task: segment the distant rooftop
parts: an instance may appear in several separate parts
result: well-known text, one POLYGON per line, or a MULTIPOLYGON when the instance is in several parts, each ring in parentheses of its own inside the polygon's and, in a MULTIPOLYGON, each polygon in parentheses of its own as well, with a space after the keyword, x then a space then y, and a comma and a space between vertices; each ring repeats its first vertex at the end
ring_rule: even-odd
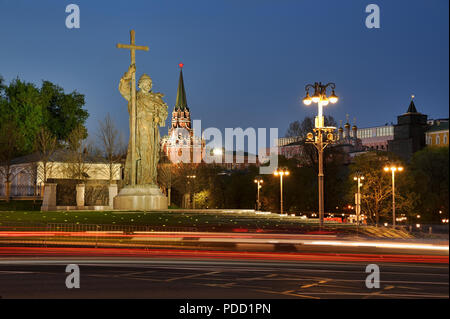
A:
POLYGON ((434 132, 438 131, 449 130, 449 123, 448 121, 444 122, 440 122, 438 121, 434 124, 428 127, 427 132, 434 132))

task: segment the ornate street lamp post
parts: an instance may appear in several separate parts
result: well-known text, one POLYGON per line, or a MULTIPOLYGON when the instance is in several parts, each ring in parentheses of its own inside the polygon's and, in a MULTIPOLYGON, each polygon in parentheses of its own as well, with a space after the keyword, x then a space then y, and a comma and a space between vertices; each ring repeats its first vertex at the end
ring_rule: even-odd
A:
POLYGON ((404 168, 400 166, 390 165, 392 166, 388 166, 384 167, 384 171, 387 172, 391 171, 392 175, 392 202, 393 222, 393 227, 397 226, 396 225, 395 202, 395 171, 402 172, 404 168))
POLYGON ((287 176, 291 173, 285 168, 281 168, 274 171, 274 175, 280 177, 280 213, 283 214, 283 176, 287 176))
POLYGON ((324 211, 324 184, 323 161, 323 151, 327 145, 334 142, 337 138, 334 133, 336 129, 335 127, 325 127, 324 124, 323 107, 330 103, 334 104, 338 101, 338 97, 335 94, 335 83, 330 83, 323 85, 320 81, 319 83, 315 82, 314 85, 308 84, 305 86, 306 96, 303 100, 304 105, 310 105, 313 103, 318 103, 318 114, 315 118, 315 127, 312 132, 308 133, 307 136, 306 142, 314 145, 318 151, 318 162, 319 170, 318 175, 319 209, 319 215, 320 227, 323 227, 324 211), (327 88, 332 88, 332 94, 327 98, 326 92, 327 88), (314 88, 314 94, 310 97, 309 90, 314 88))
POLYGON ((260 176, 257 176, 254 181, 257 185, 257 210, 259 211, 261 207, 260 198, 260 190, 262 187, 263 180, 262 179, 260 176))

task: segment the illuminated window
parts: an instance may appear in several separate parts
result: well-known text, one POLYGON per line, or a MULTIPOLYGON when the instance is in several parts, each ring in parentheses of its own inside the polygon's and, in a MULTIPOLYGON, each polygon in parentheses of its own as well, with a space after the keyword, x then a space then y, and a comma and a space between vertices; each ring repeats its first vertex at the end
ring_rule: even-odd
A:
POLYGON ((443 140, 443 144, 447 144, 447 134, 444 134, 443 140))
POLYGON ((440 137, 437 133, 436 135, 436 145, 439 145, 440 143, 440 137))

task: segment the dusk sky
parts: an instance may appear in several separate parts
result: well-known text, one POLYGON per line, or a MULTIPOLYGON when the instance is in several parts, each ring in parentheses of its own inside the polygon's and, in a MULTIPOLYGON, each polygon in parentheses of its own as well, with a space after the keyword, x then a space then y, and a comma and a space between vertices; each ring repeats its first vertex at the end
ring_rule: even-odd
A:
MULTIPOLYGON (((121 130, 128 135, 128 116, 126 102, 118 92, 118 82, 130 63, 129 51, 115 48, 117 43, 129 43, 129 29, 136 30, 136 44, 150 46, 150 52, 137 52, 137 78, 144 72, 152 77, 155 91, 162 92, 171 112, 175 102, 179 71, 178 64, 182 62, 188 104, 194 119, 201 119, 203 128, 216 127, 222 130, 226 127, 278 127, 280 136, 284 136, 289 123, 317 113, 317 107, 306 107, 301 102, 306 84, 316 81, 336 83, 336 93, 340 98, 339 102, 325 109, 325 114, 331 114, 339 122, 348 113, 352 121, 355 116, 359 127, 377 126, 396 121, 396 117, 407 110, 411 94, 416 94, 415 103, 418 110, 432 118, 448 117, 449 103, 449 0, 412 0, 347 0, 335 1, 272 0, 112 1, 47 1, 0 0, 0 74, 8 82, 17 77, 40 85, 42 80, 49 80, 63 87, 67 93, 75 89, 86 96, 86 108, 90 115, 87 124, 90 134, 95 133, 98 121, 109 112, 121 130), (365 7, 374 2, 381 8, 381 29, 367 29, 365 7), (81 12, 81 29, 67 29, 65 7, 71 3, 79 5, 81 12)), ((162 135, 167 133, 167 126, 160 131, 162 135)))

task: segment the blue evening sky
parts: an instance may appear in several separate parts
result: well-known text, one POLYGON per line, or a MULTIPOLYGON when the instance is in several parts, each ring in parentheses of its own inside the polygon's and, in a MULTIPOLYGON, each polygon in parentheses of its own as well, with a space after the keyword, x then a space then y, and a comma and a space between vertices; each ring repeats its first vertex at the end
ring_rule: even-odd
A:
MULTIPOLYGON (((335 82, 340 101, 324 110, 340 121, 349 113, 351 121, 355 116, 359 127, 374 126, 396 121, 396 116, 406 111, 412 94, 416 95, 415 103, 419 111, 433 118, 448 117, 449 95, 449 0, 366 0, 188 0, 131 1, 43 0, 0 0, 0 73, 8 82, 16 77, 39 84, 44 78, 60 85, 68 92, 76 90, 86 95, 86 108, 90 114, 87 124, 90 134, 95 133, 98 121, 109 112, 122 131, 128 133, 128 115, 125 101, 117 91, 118 81, 129 66, 129 51, 115 48, 116 42, 129 43, 129 30, 135 28, 137 45, 148 45, 151 51, 136 53, 138 77, 145 72, 152 77, 155 91, 162 92, 171 112, 175 101, 179 72, 178 63, 183 62, 185 85, 193 119, 201 119, 203 128, 216 127, 222 130, 226 127, 278 127, 282 136, 291 121, 316 114, 316 108, 301 104, 305 84, 316 81, 335 82), (372 2, 381 7, 381 29, 367 29, 365 7, 372 2), (71 3, 79 4, 81 12, 81 29, 67 29, 65 7, 71 3)), ((167 127, 160 131, 166 135, 167 127)))

